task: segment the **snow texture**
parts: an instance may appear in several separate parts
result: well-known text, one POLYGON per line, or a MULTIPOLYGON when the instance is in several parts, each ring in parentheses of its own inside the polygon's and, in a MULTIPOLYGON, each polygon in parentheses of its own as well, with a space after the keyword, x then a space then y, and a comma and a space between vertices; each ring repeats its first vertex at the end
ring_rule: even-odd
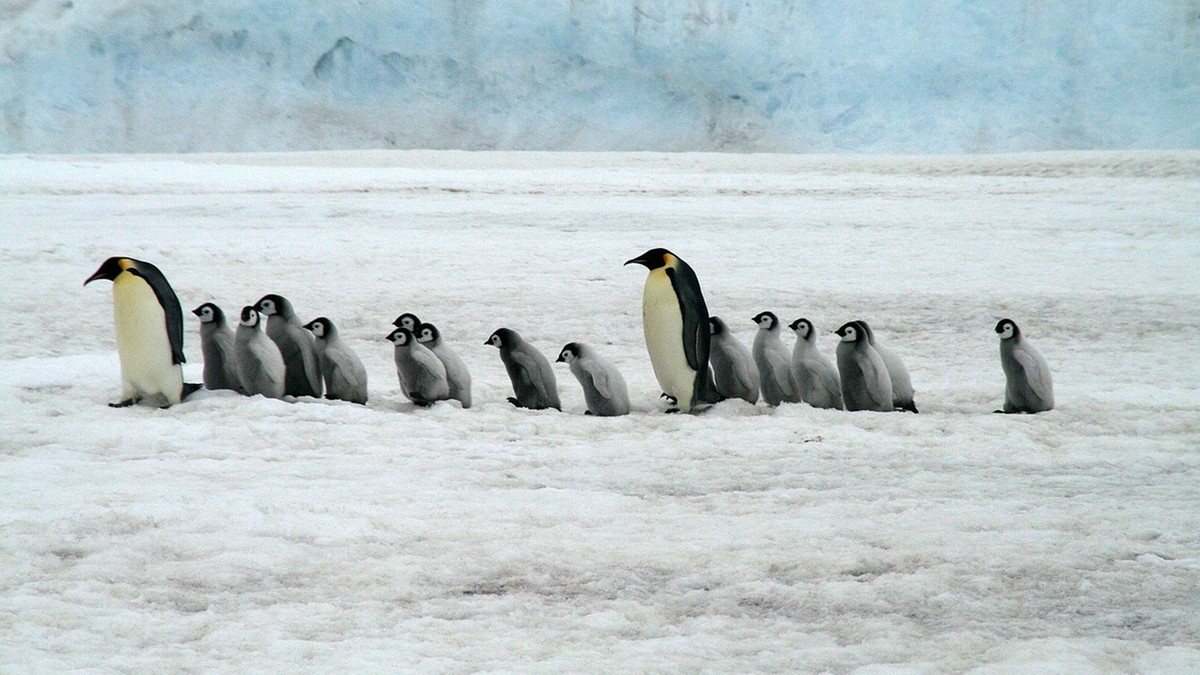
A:
MULTIPOLYGON (((1200 231, 1200 153, 1068 154, 923 159, 784 156, 377 152, 342 154, 0 157, 0 485, 0 671, 193 672, 1196 672, 1200 667, 1200 231), (366 364, 372 387, 369 406, 304 398, 296 403, 207 392, 170 409, 106 407, 119 391, 109 289, 81 281, 109 254, 150 259, 170 278, 186 310, 211 300, 232 311, 270 292, 288 296, 303 319, 329 315, 366 364), (641 335, 640 298, 645 270, 620 264, 656 244, 672 249, 695 267, 711 308, 747 343, 758 311, 814 320, 826 355, 837 342, 828 332, 849 318, 865 318, 909 365, 922 414, 872 414, 726 401, 697 416, 664 414, 641 335), (514 410, 500 359, 483 341, 499 326, 511 326, 549 355, 571 340, 592 342, 627 378, 635 412, 620 418, 586 418, 578 385, 556 365, 565 412, 514 410), (475 407, 416 409, 400 395, 387 336, 392 318, 406 309, 438 324, 475 375, 475 407), (1015 318, 1053 367, 1059 407, 1043 415, 996 415, 1005 388, 994 325, 1001 315, 1015 318)), ((187 378, 201 377, 198 320, 186 313, 187 378)))
POLYGON ((1192 0, 877 0, 870 2, 818 2, 814 0, 568 0, 485 0, 319 3, 182 0, 10 0, 0 4, 0 152, 168 152, 376 148, 945 153, 1085 149, 1200 148, 1200 7, 1192 0))

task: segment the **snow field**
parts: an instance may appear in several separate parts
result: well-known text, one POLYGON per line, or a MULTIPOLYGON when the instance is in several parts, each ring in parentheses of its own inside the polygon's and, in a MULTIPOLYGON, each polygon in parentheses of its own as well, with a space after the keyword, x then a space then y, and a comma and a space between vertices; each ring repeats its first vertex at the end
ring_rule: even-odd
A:
POLYGON ((691 671, 1178 672, 1200 669, 1198 449, 1200 430, 1197 348, 1199 157, 1194 153, 870 159, 772 156, 347 153, 302 155, 0 158, 3 276, 0 333, 0 667, 16 672, 78 668, 145 670, 691 671), (675 251, 696 269, 710 306, 748 345, 757 311, 808 317, 827 333, 849 318, 866 318, 910 367, 922 415, 852 413, 724 402, 701 416, 664 415, 640 333, 640 294, 645 272, 620 263, 657 244, 675 251), (80 284, 109 254, 152 260, 170 279, 185 309, 188 380, 200 380, 198 323, 186 310, 211 299, 230 312, 272 291, 290 298, 303 318, 330 316, 370 370, 369 406, 310 400, 288 403, 209 392, 169 410, 106 408, 119 392, 108 290, 80 284), (555 366, 566 412, 512 410, 500 357, 482 342, 498 326, 515 328, 550 356, 567 341, 588 341, 624 373, 636 411, 612 420, 583 417, 583 396, 564 365, 555 366), (473 370, 476 407, 414 410, 400 394, 385 337, 393 317, 408 309, 437 324, 473 370), (993 416, 1004 395, 994 325, 1001 315, 1015 319, 1054 369, 1057 410, 1037 416, 993 416))

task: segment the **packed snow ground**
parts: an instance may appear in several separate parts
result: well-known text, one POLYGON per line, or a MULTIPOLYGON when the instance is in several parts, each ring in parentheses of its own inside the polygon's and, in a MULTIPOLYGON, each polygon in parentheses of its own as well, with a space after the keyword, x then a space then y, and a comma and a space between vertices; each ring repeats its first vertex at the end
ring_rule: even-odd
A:
MULTIPOLYGON (((22 672, 91 668, 137 671, 477 671, 1183 672, 1200 670, 1200 199, 1200 154, 1068 154, 990 157, 860 158, 706 155, 376 154, 0 158, 0 483, 0 670, 22 672), (749 344, 757 311, 807 317, 828 332, 847 319, 866 318, 911 369, 921 415, 853 413, 725 402, 698 416, 664 415, 641 336, 640 297, 645 270, 622 262, 661 244, 695 267, 710 305, 749 344), (171 280, 186 310, 211 299, 231 312, 271 291, 290 297, 304 319, 329 315, 367 364, 372 384, 367 407, 309 399, 292 403, 207 392, 169 410, 106 407, 119 393, 108 287, 81 282, 110 254, 154 261, 171 280), (585 418, 581 392, 563 364, 556 366, 565 412, 513 410, 498 353, 482 343, 499 326, 515 328, 551 356, 566 341, 588 341, 625 373, 636 411, 623 419, 585 418), (474 371, 476 407, 416 410, 400 396, 386 336, 392 318, 408 309, 437 324, 474 371), (994 322, 1013 317, 1053 367, 1058 409, 1035 417, 994 415, 1004 392, 994 322)), ((185 314, 189 380, 201 377, 197 319, 185 314)))

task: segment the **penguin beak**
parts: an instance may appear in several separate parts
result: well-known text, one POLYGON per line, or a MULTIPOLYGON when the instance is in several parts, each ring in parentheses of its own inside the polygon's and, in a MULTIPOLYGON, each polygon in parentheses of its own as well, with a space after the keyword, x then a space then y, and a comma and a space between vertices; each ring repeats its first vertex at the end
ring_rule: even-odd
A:
POLYGON ((560 354, 558 358, 556 359, 556 363, 566 362, 565 361, 565 360, 561 354, 560 354))
POLYGON ((639 257, 635 257, 634 259, 631 259, 625 262, 623 265, 624 266, 635 263, 643 265, 648 266, 646 262, 643 258, 639 257))

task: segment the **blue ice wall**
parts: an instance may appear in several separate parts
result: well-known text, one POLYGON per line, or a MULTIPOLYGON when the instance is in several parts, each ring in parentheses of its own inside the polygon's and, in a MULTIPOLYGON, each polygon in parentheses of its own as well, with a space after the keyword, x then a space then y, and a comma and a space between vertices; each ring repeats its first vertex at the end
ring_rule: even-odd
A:
POLYGON ((418 0, 333 2, 200 0, 31 0, 0 6, 0 152, 217 151, 400 147, 494 149, 960 153, 1068 149, 1200 148, 1200 0, 418 0))

